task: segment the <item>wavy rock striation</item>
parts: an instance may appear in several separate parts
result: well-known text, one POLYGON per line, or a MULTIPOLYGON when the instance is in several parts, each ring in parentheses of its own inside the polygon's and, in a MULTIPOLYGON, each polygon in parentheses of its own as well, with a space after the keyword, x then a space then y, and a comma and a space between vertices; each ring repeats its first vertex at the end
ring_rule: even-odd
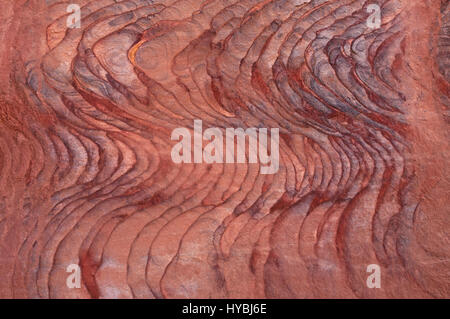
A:
POLYGON ((448 137, 449 77, 449 1, 426 0, 125 0, 67 1, 21 0, 3 1, 0 16, 0 260, 0 297, 9 298, 450 298, 449 141, 448 137), (258 164, 173 164, 171 132, 180 127, 193 128, 194 119, 202 119, 204 127, 233 128, 263 127, 280 129, 280 169, 275 175, 261 175, 258 164), (79 264, 82 275, 81 288, 70 289, 66 284, 69 264, 79 264), (81 8, 81 28, 67 28, 68 4, 77 3, 81 8), (369 289, 366 283, 368 264, 381 267, 381 288, 369 289), (381 27, 373 29, 367 26, 369 3, 381 7, 381 27))

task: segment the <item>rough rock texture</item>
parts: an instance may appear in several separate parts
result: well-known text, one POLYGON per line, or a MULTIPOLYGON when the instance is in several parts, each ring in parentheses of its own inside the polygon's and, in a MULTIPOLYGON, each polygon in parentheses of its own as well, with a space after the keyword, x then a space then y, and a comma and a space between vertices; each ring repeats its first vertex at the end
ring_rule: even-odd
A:
POLYGON ((450 298, 449 128, 450 86, 450 5, 448 0, 146 0, 112 1, 0 0, 0 297, 7 298, 414 298, 450 298), (171 131, 178 127, 192 128, 194 119, 202 119, 204 127, 280 127, 280 169, 276 175, 259 175, 259 164, 174 164, 171 158, 171 131), (367 27, 367 6, 373 2, 382 8, 382 25, 378 30, 367 27), (81 29, 68 29, 66 9, 71 2, 81 5, 81 29), (78 263, 82 271, 82 288, 68 289, 66 267, 78 263), (369 289, 366 284, 368 264, 381 266, 381 288, 369 289))

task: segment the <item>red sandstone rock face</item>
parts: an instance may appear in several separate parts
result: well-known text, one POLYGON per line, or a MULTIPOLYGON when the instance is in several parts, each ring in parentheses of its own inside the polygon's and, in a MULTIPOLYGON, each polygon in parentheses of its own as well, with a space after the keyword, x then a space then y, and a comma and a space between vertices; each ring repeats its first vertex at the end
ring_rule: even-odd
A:
POLYGON ((448 139, 450 6, 448 0, 264 0, 152 0, 114 1, 1 0, 0 19, 0 298, 450 298, 449 181, 448 139), (175 164, 171 158, 171 131, 178 127, 192 128, 194 119, 202 119, 204 127, 233 128, 263 127, 280 129, 280 169, 275 175, 261 175, 259 164, 175 164), (376 3, 381 7, 382 26, 374 29, 367 26, 367 5, 376 3), (67 8, 72 2, 81 6, 81 28, 67 28, 67 8), (367 287, 367 266, 375 263, 381 267, 381 288, 367 287), (82 287, 70 289, 66 284, 70 264, 81 266, 82 287))

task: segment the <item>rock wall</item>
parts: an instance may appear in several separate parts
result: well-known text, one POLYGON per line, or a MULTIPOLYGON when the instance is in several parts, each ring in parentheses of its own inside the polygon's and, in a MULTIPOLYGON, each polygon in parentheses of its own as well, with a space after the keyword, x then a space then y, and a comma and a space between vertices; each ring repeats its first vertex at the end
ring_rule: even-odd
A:
POLYGON ((425 0, 138 0, 116 1, 1 0, 0 21, 0 298, 450 298, 449 139, 449 0, 425 0), (279 128, 279 170, 274 174, 260 174, 261 163, 174 163, 170 153, 175 143, 170 137, 175 128, 192 128, 196 118, 207 128, 279 128), (81 287, 69 288, 67 266, 78 265, 81 272, 81 287), (379 266, 381 288, 368 287, 369 264, 379 266), (80 28, 67 22, 77 17, 67 8, 74 3, 81 7, 80 28), (375 28, 367 23, 373 20, 372 4, 380 8, 381 24, 375 28))

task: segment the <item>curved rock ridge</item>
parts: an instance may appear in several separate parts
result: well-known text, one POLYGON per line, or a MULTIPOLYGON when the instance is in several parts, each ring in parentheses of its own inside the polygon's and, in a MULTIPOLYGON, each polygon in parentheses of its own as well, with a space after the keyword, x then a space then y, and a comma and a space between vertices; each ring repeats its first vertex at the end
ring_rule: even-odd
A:
MULTIPOLYGON (((1 298, 450 298, 449 140, 448 136, 450 4, 448 0, 280 0, 87 0, 71 1, 20 0, 1 3, 0 24, 0 290, 1 298), (186 128, 194 134, 194 120, 202 120, 203 128, 218 128, 224 135, 227 128, 279 128, 279 170, 274 174, 260 174, 261 163, 174 163, 170 154, 175 143, 170 134, 177 128, 186 128), (69 265, 78 265, 81 274, 80 287, 68 286, 69 265), (80 6, 80 28, 67 24, 73 13, 67 10, 72 3, 80 6), (369 5, 380 9, 381 24, 374 28, 367 22, 374 17, 369 5), (380 287, 370 286, 372 264, 378 269, 380 287)), ((251 148, 244 153, 249 160, 251 148)))

